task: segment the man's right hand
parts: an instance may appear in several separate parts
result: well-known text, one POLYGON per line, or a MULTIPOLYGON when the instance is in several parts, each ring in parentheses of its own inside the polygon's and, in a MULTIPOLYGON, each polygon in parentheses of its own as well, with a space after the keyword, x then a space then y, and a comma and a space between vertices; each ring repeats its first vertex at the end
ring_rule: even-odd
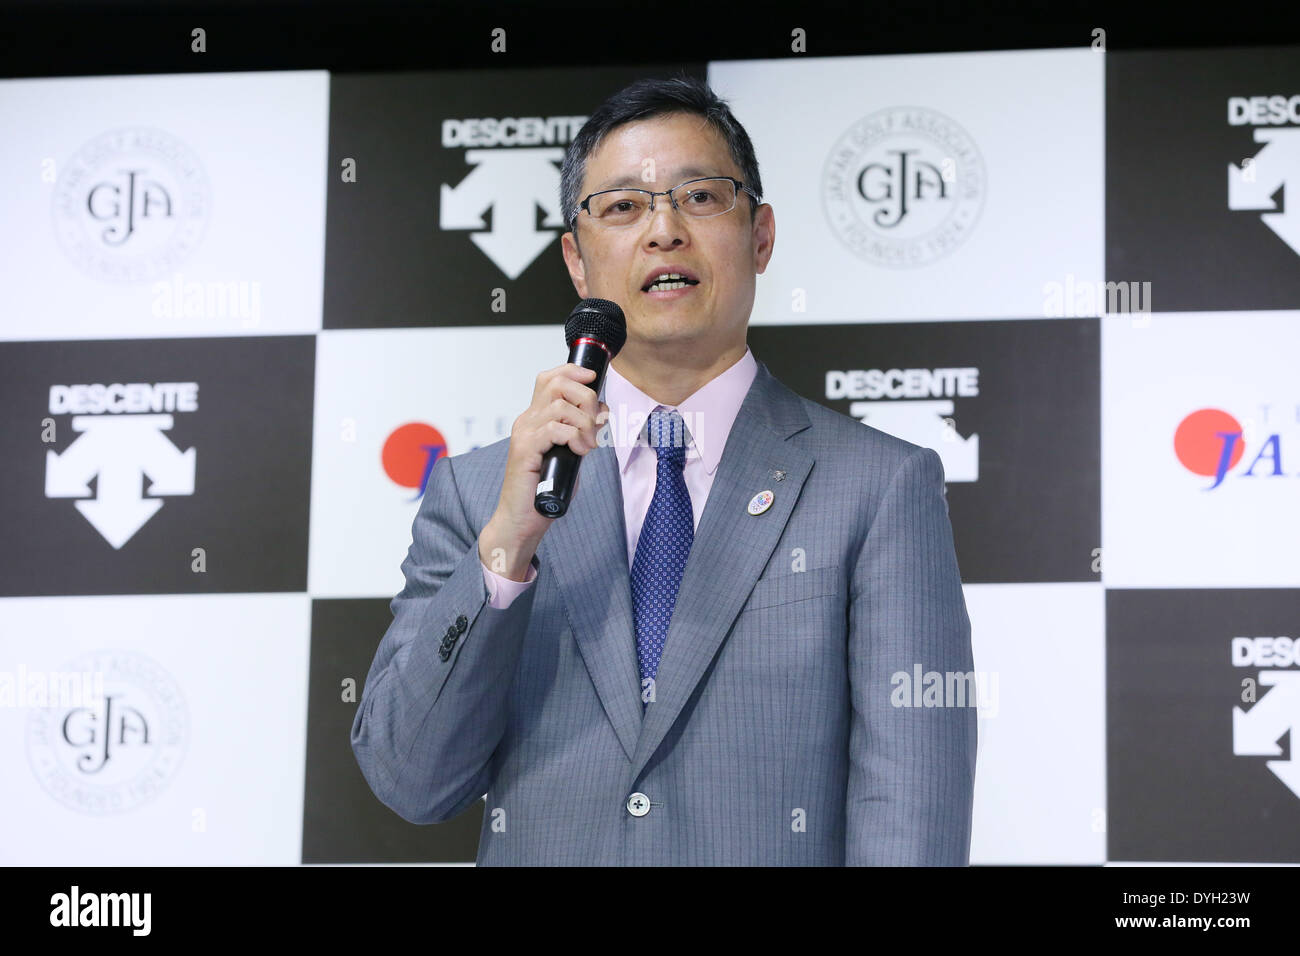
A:
POLYGON ((570 362, 538 374, 532 403, 513 423, 503 484, 496 509, 479 537, 479 554, 484 566, 511 580, 525 581, 528 566, 548 528, 557 520, 539 514, 534 505, 544 455, 553 445, 566 445, 581 457, 597 446, 597 433, 608 417, 609 410, 589 385, 597 378, 594 371, 570 362))

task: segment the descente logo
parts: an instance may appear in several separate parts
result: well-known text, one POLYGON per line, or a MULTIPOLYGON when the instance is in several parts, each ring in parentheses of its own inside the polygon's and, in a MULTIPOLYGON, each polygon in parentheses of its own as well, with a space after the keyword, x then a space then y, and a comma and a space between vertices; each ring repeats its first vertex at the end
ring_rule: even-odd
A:
MULTIPOLYGON (((195 491, 195 448, 181 450, 163 434, 174 427, 175 414, 198 411, 198 382, 130 383, 51 385, 49 396, 50 416, 71 414, 70 429, 79 436, 60 453, 50 449, 46 452, 45 497, 77 499, 73 505, 115 550, 120 550, 164 504, 161 496, 192 496, 195 491), (146 475, 150 481, 146 497, 142 480, 146 475), (93 495, 89 482, 98 479, 93 495)), ((45 419, 45 442, 52 442, 56 434, 54 418, 45 419)))
POLYGON ((1227 198, 1229 211, 1259 213, 1259 220, 1300 256, 1300 217, 1295 201, 1287 202, 1287 196, 1293 199, 1296 188, 1296 172, 1300 161, 1300 94, 1228 97, 1228 122, 1231 127, 1253 126, 1253 140, 1261 146, 1252 155, 1228 164, 1227 198))
POLYGON ((586 116, 553 116, 549 117, 516 117, 444 118, 442 125, 443 149, 464 149, 463 158, 470 171, 456 184, 441 184, 439 204, 439 228, 445 231, 469 231, 469 238, 511 281, 519 277, 566 227, 564 211, 558 206, 559 164, 564 159, 565 149, 586 121, 586 116), (538 206, 546 213, 539 228, 536 214, 538 206), (490 228, 485 217, 491 209, 490 228))
POLYGON ((151 930, 151 893, 93 893, 82 895, 78 886, 73 885, 69 894, 56 893, 51 898, 50 924, 57 927, 115 927, 130 926, 134 936, 148 936, 151 930))

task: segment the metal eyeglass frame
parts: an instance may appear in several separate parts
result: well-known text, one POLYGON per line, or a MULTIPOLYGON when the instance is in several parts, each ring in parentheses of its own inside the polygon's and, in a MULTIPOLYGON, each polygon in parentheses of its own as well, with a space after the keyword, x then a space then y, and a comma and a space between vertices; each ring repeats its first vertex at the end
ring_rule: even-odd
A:
MULTIPOLYGON (((674 209, 680 213, 680 207, 672 194, 679 189, 692 183, 719 179, 731 181, 735 188, 735 201, 730 209, 712 215, 692 218, 713 218, 734 210, 742 191, 752 197, 756 202, 760 197, 741 181, 729 176, 708 176, 685 181, 665 191, 654 191, 633 187, 616 187, 591 193, 580 202, 570 221, 570 228, 574 227, 582 211, 587 211, 590 219, 594 222, 600 221, 592 215, 589 204, 592 198, 598 195, 611 192, 635 191, 649 194, 650 198, 648 213, 652 215, 655 207, 655 197, 662 195, 668 196, 674 209)), ((634 225, 637 223, 630 223, 626 225, 634 225)))

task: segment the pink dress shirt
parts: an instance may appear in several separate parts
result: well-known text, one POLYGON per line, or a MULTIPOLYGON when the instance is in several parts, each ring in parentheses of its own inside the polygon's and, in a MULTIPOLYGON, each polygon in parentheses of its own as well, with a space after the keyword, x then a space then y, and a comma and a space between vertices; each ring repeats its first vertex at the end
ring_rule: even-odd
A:
MULTIPOLYGON (((689 437, 683 475, 691 499, 695 526, 697 530, 731 428, 758 370, 755 360, 748 348, 742 358, 675 407, 682 416, 689 437)), ((657 457, 646 441, 644 426, 651 411, 665 407, 632 385, 612 364, 606 374, 602 398, 610 410, 608 438, 614 445, 620 472, 627 542, 627 562, 630 570, 641 528, 653 496, 657 474, 657 457)), ((537 570, 530 564, 525 582, 515 582, 482 566, 491 608, 505 609, 536 580, 537 570)), ((581 494, 580 482, 574 497, 581 494)))

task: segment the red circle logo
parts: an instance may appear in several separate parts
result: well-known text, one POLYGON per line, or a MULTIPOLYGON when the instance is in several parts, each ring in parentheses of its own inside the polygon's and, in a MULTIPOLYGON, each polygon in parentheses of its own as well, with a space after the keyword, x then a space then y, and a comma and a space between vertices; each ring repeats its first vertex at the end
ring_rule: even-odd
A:
POLYGON ((407 423, 394 430, 384 443, 381 458, 384 470, 391 480, 403 487, 423 490, 423 485, 435 461, 448 453, 445 439, 437 429, 424 423, 407 423))
MULTIPOLYGON (((1174 448, 1178 459, 1188 470, 1196 474, 1210 477, 1217 476, 1224 446, 1223 434, 1235 434, 1240 436, 1243 430, 1241 424, 1231 415, 1219 409, 1205 408, 1191 413, 1179 424, 1174 437, 1174 448)), ((1244 442, 1238 440, 1233 443, 1231 456, 1227 470, 1237 465, 1244 453, 1244 442)))

